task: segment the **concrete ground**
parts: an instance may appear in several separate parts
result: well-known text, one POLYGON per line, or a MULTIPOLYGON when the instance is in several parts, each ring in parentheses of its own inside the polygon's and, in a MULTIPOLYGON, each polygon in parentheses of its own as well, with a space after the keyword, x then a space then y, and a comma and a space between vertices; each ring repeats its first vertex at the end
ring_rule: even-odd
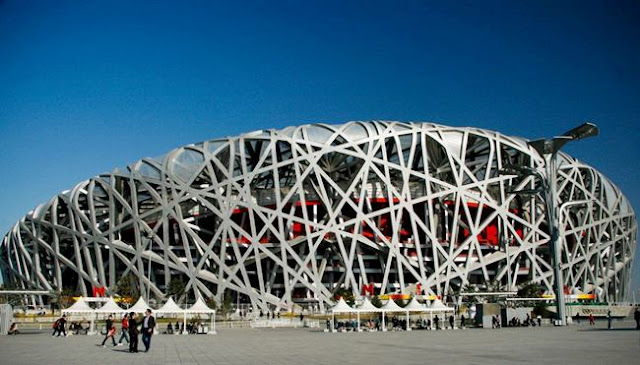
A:
MULTIPOLYGON (((152 339, 152 347, 149 353, 129 354, 126 346, 104 348, 99 346, 102 336, 72 336, 65 338, 51 338, 49 331, 27 331, 17 336, 0 336, 0 364, 131 364, 360 364, 423 364, 427 363, 454 364, 606 364, 611 365, 638 364, 640 352, 640 332, 631 321, 614 322, 614 330, 606 330, 606 322, 602 321, 592 328, 584 320, 582 324, 563 328, 546 327, 522 328, 505 328, 498 330, 470 329, 465 330, 353 333, 325 333, 303 328, 252 329, 248 328, 219 329, 218 335, 155 335, 152 339)), ((140 349, 144 348, 140 340, 140 349)))

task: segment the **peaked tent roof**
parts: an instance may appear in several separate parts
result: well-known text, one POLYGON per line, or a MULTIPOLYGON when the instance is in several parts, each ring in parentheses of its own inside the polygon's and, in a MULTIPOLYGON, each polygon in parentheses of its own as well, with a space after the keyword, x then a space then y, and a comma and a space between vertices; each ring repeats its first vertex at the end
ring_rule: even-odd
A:
POLYGON ((401 312, 405 311, 405 310, 396 304, 393 300, 394 299, 390 299, 380 308, 382 311, 395 312, 401 312))
POLYGON ((202 297, 201 297, 197 299, 197 300, 192 306, 185 310, 186 313, 215 313, 215 310, 210 308, 206 305, 202 299, 202 297))
POLYGON ((340 298, 336 304, 328 310, 331 312, 336 313, 346 313, 355 312, 356 310, 351 307, 345 302, 343 298, 340 298))
POLYGON ((94 309, 89 306, 85 301, 84 298, 80 297, 74 304, 68 308, 62 310, 62 314, 69 313, 94 313, 94 309))
POLYGON ((150 308, 149 306, 141 296, 138 301, 131 307, 127 310, 130 312, 142 313, 146 311, 146 310, 150 308))
POLYGON ((355 308, 357 311, 364 312, 381 312, 382 310, 373 305, 370 300, 366 297, 365 296, 364 302, 360 305, 355 308))
POLYGON ((405 311, 416 312, 424 312, 428 311, 428 307, 418 302, 416 297, 414 296, 410 302, 403 308, 405 311))
POLYGON ((113 298, 109 298, 109 299, 102 307, 95 310, 96 313, 121 313, 127 311, 122 308, 115 302, 113 298))
POLYGON ((443 304, 441 300, 437 299, 428 307, 433 311, 454 311, 454 308, 449 307, 443 304))
POLYGON ((158 313, 183 313, 184 309, 180 308, 171 297, 170 297, 168 301, 161 307, 154 312, 158 313))

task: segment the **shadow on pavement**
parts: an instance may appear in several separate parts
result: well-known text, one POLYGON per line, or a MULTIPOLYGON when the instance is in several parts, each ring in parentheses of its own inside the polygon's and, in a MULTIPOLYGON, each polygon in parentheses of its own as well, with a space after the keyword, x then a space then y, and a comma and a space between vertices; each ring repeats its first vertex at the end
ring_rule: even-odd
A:
POLYGON ((610 329, 604 328, 597 328, 583 329, 578 330, 580 331, 605 331, 603 332, 610 331, 637 331, 637 329, 635 328, 615 328, 615 327, 610 329))
POLYGON ((19 330, 19 333, 16 335, 7 335, 7 337, 21 336, 28 335, 39 335, 40 333, 41 332, 25 331, 19 330))
POLYGON ((114 352, 127 353, 129 353, 128 347, 127 349, 117 349, 115 348, 111 350, 114 352))

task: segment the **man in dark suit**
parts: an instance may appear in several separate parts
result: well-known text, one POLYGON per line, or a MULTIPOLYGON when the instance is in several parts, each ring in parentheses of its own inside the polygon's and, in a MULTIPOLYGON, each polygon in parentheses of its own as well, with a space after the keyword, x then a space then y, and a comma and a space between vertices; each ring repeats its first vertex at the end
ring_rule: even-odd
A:
POLYGON ((138 353, 138 335, 137 322, 136 318, 137 316, 135 312, 131 312, 129 316, 128 328, 130 340, 129 345, 129 353, 138 353))
POLYGON ((155 319, 152 315, 151 309, 147 309, 145 312, 145 316, 142 322, 142 341, 145 346, 145 352, 149 351, 151 338, 155 325, 155 319))

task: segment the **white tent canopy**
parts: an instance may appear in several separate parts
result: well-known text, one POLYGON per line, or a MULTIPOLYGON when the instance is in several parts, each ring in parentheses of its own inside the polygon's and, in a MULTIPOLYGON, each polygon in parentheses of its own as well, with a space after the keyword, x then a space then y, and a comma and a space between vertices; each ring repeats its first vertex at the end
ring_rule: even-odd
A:
POLYGON ((90 325, 88 333, 93 334, 94 332, 94 320, 95 310, 88 305, 85 300, 81 296, 74 304, 68 308, 62 310, 62 314, 67 314, 72 315, 76 314, 80 315, 81 314, 90 315, 90 325))
POLYGON ((443 304, 441 300, 437 299, 430 305, 429 309, 434 312, 441 312, 454 311, 454 308, 449 307, 443 304))
POLYGON ((180 308, 171 297, 170 297, 164 305, 155 311, 157 313, 173 313, 182 314, 184 311, 184 309, 180 308))
POLYGON ((441 314, 445 312, 453 312, 456 310, 443 304, 441 300, 437 299, 431 304, 431 305, 427 307, 428 312, 430 312, 430 319, 433 323, 433 313, 441 313, 441 314))
POLYGON ((380 309, 384 312, 401 312, 405 311, 404 309, 399 306, 391 299, 389 299, 380 309))
POLYGON ((406 313, 406 317, 407 325, 406 329, 407 331, 411 331, 411 325, 409 313, 412 312, 427 312, 428 308, 424 305, 418 302, 416 297, 414 296, 411 300, 403 309, 406 313))
POLYGON ((381 309, 374 306, 366 296, 363 302, 363 303, 356 307, 357 315, 357 329, 360 333, 361 330, 360 315, 361 312, 367 313, 365 312, 379 312, 383 311, 381 309))
POLYGON ((421 304, 418 302, 416 297, 413 297, 411 301, 403 308, 404 311, 413 312, 426 312, 428 311, 427 307, 423 304, 421 304))
POLYGON ((94 313, 94 309, 89 306, 84 300, 83 298, 79 298, 73 305, 68 308, 62 310, 63 315, 64 314, 92 314, 94 313))
POLYGON ((215 323, 215 315, 216 311, 208 307, 201 297, 199 297, 194 304, 190 307, 184 310, 184 327, 186 330, 186 314, 209 314, 211 318, 212 331, 207 332, 210 334, 216 334, 215 323))
POLYGON ((138 301, 134 304, 135 305, 131 307, 126 311, 138 313, 144 313, 147 309, 151 308, 149 306, 141 296, 138 301))
POLYGON ((186 313, 204 313, 211 314, 216 312, 215 310, 208 307, 204 302, 201 297, 197 299, 197 300, 192 306, 186 309, 185 310, 186 313))
POLYGON ((331 324, 332 332, 334 332, 335 314, 338 313, 353 313, 355 312, 359 314, 358 310, 355 309, 350 306, 345 302, 343 298, 340 298, 336 304, 328 310, 332 313, 332 320, 331 324))
MULTIPOLYGON (((384 312, 402 312, 405 310, 399 306, 391 299, 389 299, 380 309, 384 312)), ((385 315, 383 312, 382 321, 382 331, 386 331, 385 315)))
POLYGON ((95 310, 95 313, 122 313, 127 311, 122 308, 115 302, 113 298, 109 298, 109 300, 101 307, 95 310))
POLYGON ((87 334, 95 334, 94 327, 94 319, 96 310, 90 307, 85 300, 81 296, 73 305, 68 308, 62 310, 62 314, 86 314, 90 315, 90 326, 87 334))
POLYGON ((380 312, 383 311, 379 308, 373 305, 369 299, 365 297, 363 303, 356 307, 356 310, 360 312, 380 312))
POLYGON ((356 312, 356 310, 348 305, 344 300, 343 298, 340 298, 336 304, 328 310, 335 314, 336 313, 349 313, 356 312))

